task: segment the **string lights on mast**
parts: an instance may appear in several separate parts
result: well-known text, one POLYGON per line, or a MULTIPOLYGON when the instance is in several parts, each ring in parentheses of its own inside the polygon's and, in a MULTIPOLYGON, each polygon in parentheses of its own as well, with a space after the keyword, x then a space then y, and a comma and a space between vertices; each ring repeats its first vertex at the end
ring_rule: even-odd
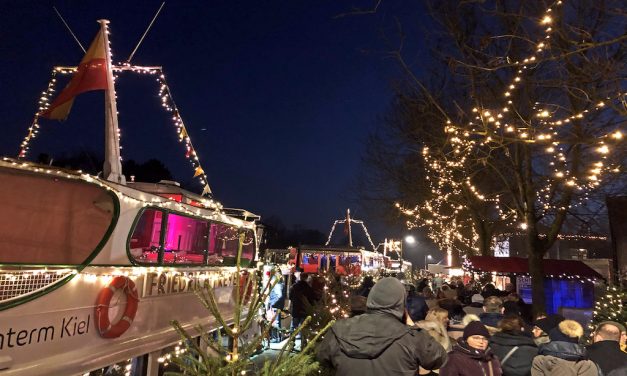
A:
MULTIPOLYGON (((199 179, 199 181, 203 187, 202 195, 211 197, 212 194, 205 171, 202 167, 199 156, 193 145, 190 135, 180 114, 180 112, 173 99, 171 91, 167 83, 165 75, 161 67, 139 66, 131 65, 125 62, 125 64, 113 66, 113 72, 118 76, 121 72, 128 71, 135 73, 156 76, 156 80, 159 84, 159 88, 158 95, 161 101, 161 105, 167 112, 172 113, 171 120, 176 131, 180 142, 185 144, 185 156, 193 166, 194 170, 194 177, 199 179)), ((67 75, 75 73, 77 69, 76 67, 66 67, 60 66, 53 69, 47 88, 42 94, 38 103, 38 109, 24 139, 20 145, 20 149, 17 158, 22 159, 26 157, 29 150, 32 139, 38 135, 40 126, 38 114, 48 109, 55 91, 57 75, 67 75)))

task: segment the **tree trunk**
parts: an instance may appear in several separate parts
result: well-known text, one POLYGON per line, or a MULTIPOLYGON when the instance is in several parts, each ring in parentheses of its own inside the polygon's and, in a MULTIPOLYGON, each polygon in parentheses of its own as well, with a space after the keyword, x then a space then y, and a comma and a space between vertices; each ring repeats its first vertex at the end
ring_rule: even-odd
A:
POLYGON ((492 240, 490 236, 487 235, 489 234, 483 234, 485 235, 479 237, 480 245, 480 251, 482 256, 492 256, 491 246, 491 242, 492 240))
POLYGON ((531 277, 532 285, 532 302, 534 314, 543 313, 546 311, 545 299, 544 282, 545 275, 543 266, 544 248, 540 241, 537 237, 534 230, 527 232, 526 246, 527 248, 529 272, 531 277))

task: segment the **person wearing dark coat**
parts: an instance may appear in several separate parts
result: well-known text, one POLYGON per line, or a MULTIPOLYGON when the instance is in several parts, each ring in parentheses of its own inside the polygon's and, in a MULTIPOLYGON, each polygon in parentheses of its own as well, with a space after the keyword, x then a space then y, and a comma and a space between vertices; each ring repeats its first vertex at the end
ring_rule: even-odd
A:
POLYGON ((358 291, 358 295, 362 296, 366 298, 367 298, 370 291, 374 285, 374 280, 372 276, 365 276, 363 281, 358 291))
POLYGON ((428 309, 428 307, 425 298, 417 294, 415 290, 414 286, 410 285, 409 294, 408 292, 406 304, 407 311, 412 321, 417 322, 425 319, 428 309))
POLYGON ((446 350, 428 334, 417 327, 410 327, 403 322, 405 313, 405 289, 397 278, 388 277, 380 280, 375 284, 367 298, 367 312, 358 316, 338 321, 331 327, 318 347, 316 358, 322 365, 332 368, 337 376, 377 376, 381 375, 402 376, 414 376, 420 366, 428 370, 440 368, 446 360, 446 350))
POLYGON ((472 321, 464 328, 463 337, 459 338, 449 355, 448 361, 440 370, 440 375, 445 376, 502 376, 502 371, 499 360, 492 352, 488 345, 490 335, 486 327, 480 322, 476 321, 472 321))
POLYGON ((496 328, 498 327, 498 322, 504 317, 503 312, 503 303, 501 299, 495 296, 490 296, 484 300, 483 307, 484 312, 479 315, 480 320, 484 325, 496 328))
POLYGON ((574 320, 563 320, 554 328, 550 330, 549 334, 550 342, 543 344, 539 346, 538 355, 533 359, 531 373, 532 376, 545 376, 562 375, 585 376, 599 376, 598 366, 593 362, 587 359, 586 351, 584 347, 578 343, 584 332, 582 326, 574 320))
POLYGON ((290 312, 292 316, 292 328, 294 329, 300 326, 306 317, 311 306, 317 298, 314 291, 307 282, 308 274, 301 272, 299 280, 290 288, 289 295, 291 302, 290 312))
POLYGON ((464 312, 462 304, 458 300, 454 299, 440 299, 438 302, 439 307, 448 311, 449 315, 449 318, 453 321, 457 322, 461 322, 466 313, 464 312))
POLYGON ((492 336, 489 341, 490 347, 495 355, 499 358, 504 376, 526 376, 530 374, 533 359, 538 353, 538 349, 535 343, 531 337, 525 335, 522 331, 525 324, 520 317, 508 316, 501 320, 499 327, 501 331, 492 336))
POLYGON ((622 331, 625 327, 618 323, 608 321, 600 323, 597 327, 592 338, 594 343, 586 347, 587 352, 589 359, 596 363, 602 371, 605 376, 611 372, 623 368, 627 371, 627 353, 621 351, 619 342, 622 331), (621 325, 623 329, 621 330, 621 325))
POLYGON ((548 333, 554 328, 558 326, 561 322, 565 320, 563 316, 555 314, 540 318, 536 320, 532 328, 532 334, 535 342, 538 346, 542 344, 550 342, 548 333))

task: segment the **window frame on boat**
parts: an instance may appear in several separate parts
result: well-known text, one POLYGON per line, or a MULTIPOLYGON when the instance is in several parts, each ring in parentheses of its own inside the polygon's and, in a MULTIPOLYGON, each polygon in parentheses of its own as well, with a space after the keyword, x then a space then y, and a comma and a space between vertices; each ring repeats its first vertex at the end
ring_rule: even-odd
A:
POLYGON ((60 276, 57 280, 52 282, 41 288, 36 288, 32 291, 22 293, 21 296, 0 302, 0 311, 2 311, 27 303, 52 292, 62 287, 70 281, 83 270, 90 265, 93 260, 98 256, 110 239, 115 230, 120 218, 120 202, 118 197, 114 192, 99 185, 80 179, 73 175, 65 174, 72 177, 61 176, 57 174, 48 174, 44 175, 36 172, 17 169, 0 164, 0 170, 5 170, 9 173, 18 174, 25 174, 45 179, 51 179, 57 182, 63 182, 88 186, 95 188, 100 191, 111 199, 112 207, 111 219, 107 227, 99 241, 91 251, 86 251, 86 257, 79 263, 58 263, 42 262, 38 260, 31 262, 4 262, 0 261, 0 266, 5 273, 9 274, 31 269, 42 273, 37 273, 43 276, 47 273, 53 273, 60 276))
MULTIPOLYGON (((244 257, 245 249, 242 250, 241 266, 245 267, 251 265, 255 257, 257 246, 256 231, 252 228, 230 224, 215 220, 210 220, 200 217, 177 211, 155 206, 147 206, 140 209, 133 221, 126 243, 126 250, 127 256, 131 264, 139 266, 193 267, 206 266, 212 267, 229 266, 235 266, 236 262, 236 255, 227 257, 230 262, 225 263, 223 258, 221 263, 209 263, 210 257, 217 253, 211 253, 211 241, 213 225, 222 226, 233 229, 238 233, 243 230, 247 233, 247 237, 251 237, 252 247, 249 257, 244 257), (198 263, 166 262, 164 257, 166 250, 164 246, 166 239, 170 214, 200 221, 207 223, 207 247, 204 251, 202 263, 198 263), (162 213, 160 228, 157 262, 146 262, 134 256, 131 250, 131 241, 139 223, 144 213, 149 210, 157 211, 162 213)), ((243 244, 243 247, 250 244, 243 244)))

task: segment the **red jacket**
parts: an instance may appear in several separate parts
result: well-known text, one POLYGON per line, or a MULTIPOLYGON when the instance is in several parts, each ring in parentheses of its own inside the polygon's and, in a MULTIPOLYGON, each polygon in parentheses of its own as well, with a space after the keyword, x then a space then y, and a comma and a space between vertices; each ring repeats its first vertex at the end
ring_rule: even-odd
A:
POLYGON ((448 360, 440 370, 440 376, 502 376, 502 372, 499 360, 493 354, 489 348, 484 351, 477 350, 469 347, 467 343, 461 337, 456 345, 454 346, 452 351, 448 353, 448 360))

